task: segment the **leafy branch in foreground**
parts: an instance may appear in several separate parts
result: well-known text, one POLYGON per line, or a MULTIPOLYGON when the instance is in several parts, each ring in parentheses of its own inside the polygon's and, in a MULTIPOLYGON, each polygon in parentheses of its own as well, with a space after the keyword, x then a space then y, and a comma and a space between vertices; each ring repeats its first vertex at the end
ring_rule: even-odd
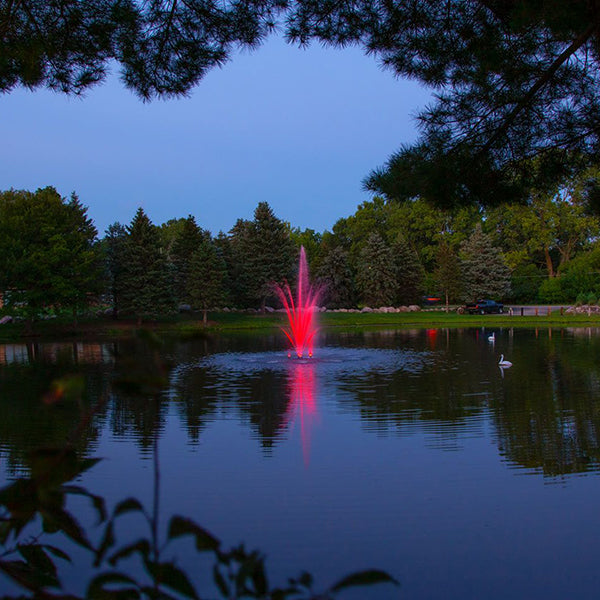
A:
POLYGON ((144 580, 137 580, 122 570, 110 570, 95 577, 88 587, 87 598, 116 598, 125 592, 132 598, 166 598, 181 597, 199 599, 201 595, 191 580, 187 572, 178 566, 175 561, 161 559, 171 544, 182 538, 191 538, 198 553, 213 553, 215 560, 212 570, 213 580, 220 597, 228 599, 249 598, 280 600, 291 598, 326 600, 351 587, 381 583, 398 583, 384 571, 370 570, 353 573, 337 582, 325 591, 317 594, 313 590, 313 577, 305 572, 295 579, 289 579, 285 587, 270 587, 265 567, 265 557, 258 550, 247 550, 243 544, 230 549, 224 549, 218 539, 191 519, 177 515, 170 518, 166 542, 157 553, 152 535, 148 538, 140 538, 117 549, 109 555, 109 551, 114 545, 116 519, 128 513, 137 513, 143 516, 152 530, 154 529, 153 518, 135 498, 129 498, 118 504, 105 526, 102 542, 96 552, 96 566, 106 561, 113 568, 135 556, 140 560, 145 575, 144 580))
POLYGON ((62 546, 65 537, 91 553, 96 568, 108 563, 110 569, 94 576, 89 583, 84 598, 97 599, 135 598, 139 599, 178 598, 198 599, 206 595, 200 593, 187 572, 174 561, 162 558, 172 544, 183 538, 192 539, 197 553, 212 553, 215 560, 212 569, 213 579, 219 598, 259 598, 273 600, 283 600, 287 598, 313 599, 328 599, 351 587, 381 583, 398 583, 384 571, 370 570, 354 573, 335 583, 324 592, 317 594, 313 591, 313 578, 309 573, 303 573, 283 587, 270 587, 265 567, 265 557, 258 550, 248 550, 242 545, 226 550, 216 537, 190 519, 180 516, 171 516, 165 542, 161 547, 156 538, 156 514, 150 514, 136 498, 129 498, 119 502, 108 518, 103 498, 68 482, 96 464, 97 459, 78 459, 72 450, 41 450, 32 455, 31 477, 19 479, 0 490, 0 572, 29 594, 24 598, 80 598, 64 591, 57 560, 71 562, 71 555, 62 546), (90 541, 90 537, 76 517, 65 508, 67 497, 73 495, 82 496, 90 500, 103 527, 103 534, 96 548, 90 541), (149 535, 117 546, 116 523, 121 517, 131 513, 142 515, 151 530, 149 535), (139 559, 142 568, 138 577, 117 568, 133 558, 139 559), (35 534, 30 533, 35 527, 42 528, 35 534), (52 542, 42 541, 54 535, 52 542))

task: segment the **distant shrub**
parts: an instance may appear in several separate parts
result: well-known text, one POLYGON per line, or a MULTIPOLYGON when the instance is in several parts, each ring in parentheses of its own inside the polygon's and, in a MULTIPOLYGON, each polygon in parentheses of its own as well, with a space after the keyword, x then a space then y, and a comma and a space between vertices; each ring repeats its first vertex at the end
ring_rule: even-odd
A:
POLYGON ((594 295, 594 303, 596 303, 600 294, 600 247, 596 247, 590 251, 580 254, 562 267, 559 277, 566 301, 572 301, 581 297, 582 303, 588 303, 588 296, 594 295))
POLYGON ((570 300, 567 295, 561 284, 561 278, 559 277, 545 279, 540 286, 538 293, 539 300, 544 303, 548 303, 552 304, 556 303, 567 302, 570 300))
POLYGON ((511 288, 512 292, 510 296, 510 300, 517 303, 526 303, 538 300, 539 287, 544 278, 544 274, 535 264, 527 264, 516 267, 511 275, 511 288))

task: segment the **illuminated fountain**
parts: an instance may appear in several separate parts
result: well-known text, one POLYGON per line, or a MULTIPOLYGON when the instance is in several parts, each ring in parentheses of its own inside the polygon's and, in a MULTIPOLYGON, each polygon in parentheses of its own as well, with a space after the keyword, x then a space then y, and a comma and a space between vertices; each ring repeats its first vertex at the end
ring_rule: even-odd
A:
POLYGON ((277 285, 274 288, 282 303, 288 318, 289 328, 282 328, 298 358, 302 358, 306 353, 308 357, 312 357, 315 338, 317 332, 316 321, 316 312, 319 295, 319 288, 310 286, 308 267, 304 247, 301 247, 300 252, 296 295, 295 299, 288 283, 281 286, 277 285))

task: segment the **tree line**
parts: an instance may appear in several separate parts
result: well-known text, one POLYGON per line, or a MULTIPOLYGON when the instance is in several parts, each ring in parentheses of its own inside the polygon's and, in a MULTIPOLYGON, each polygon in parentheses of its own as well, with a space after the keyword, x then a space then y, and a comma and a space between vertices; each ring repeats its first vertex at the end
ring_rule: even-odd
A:
POLYGON ((549 193, 534 194, 528 204, 505 203, 485 210, 469 206, 445 210, 422 198, 393 203, 377 196, 361 204, 353 215, 338 220, 328 232, 296 228, 278 218, 266 201, 258 204, 251 220, 238 219, 229 232, 214 235, 200 226, 192 215, 155 225, 140 207, 129 224, 112 223, 101 238, 77 195, 65 199, 51 186, 33 192, 12 190, 0 192, 0 287, 5 311, 18 312, 30 320, 48 312, 69 311, 76 315, 91 306, 109 306, 113 315, 142 319, 165 315, 183 307, 201 311, 206 321, 208 310, 217 307, 264 309, 279 304, 272 284, 295 280, 299 247, 305 246, 313 278, 322 288, 321 303, 329 308, 398 306, 419 303, 424 295, 438 295, 448 304, 489 297, 507 301, 572 302, 578 300, 595 302, 600 294, 599 219, 587 212, 578 180, 549 193))

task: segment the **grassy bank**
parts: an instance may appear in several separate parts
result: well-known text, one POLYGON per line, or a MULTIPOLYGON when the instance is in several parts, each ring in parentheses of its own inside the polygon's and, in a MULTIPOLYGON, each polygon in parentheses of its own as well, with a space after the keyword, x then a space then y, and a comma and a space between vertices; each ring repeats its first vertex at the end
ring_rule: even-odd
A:
MULTIPOLYGON (((454 312, 434 311, 423 311, 410 313, 319 313, 319 328, 350 328, 373 327, 413 328, 464 327, 563 327, 600 326, 600 317, 593 315, 561 315, 558 311, 537 316, 503 315, 459 315, 454 312)), ((72 320, 58 318, 53 320, 36 322, 31 332, 20 322, 0 326, 0 342, 7 342, 31 339, 82 337, 128 337, 139 328, 136 321, 93 318, 81 320, 74 324, 72 320)), ((161 333, 196 335, 204 333, 216 334, 220 332, 259 331, 279 328, 286 324, 285 316, 281 314, 256 315, 235 313, 210 313, 208 326, 204 327, 200 315, 185 314, 144 322, 141 327, 161 333)))

